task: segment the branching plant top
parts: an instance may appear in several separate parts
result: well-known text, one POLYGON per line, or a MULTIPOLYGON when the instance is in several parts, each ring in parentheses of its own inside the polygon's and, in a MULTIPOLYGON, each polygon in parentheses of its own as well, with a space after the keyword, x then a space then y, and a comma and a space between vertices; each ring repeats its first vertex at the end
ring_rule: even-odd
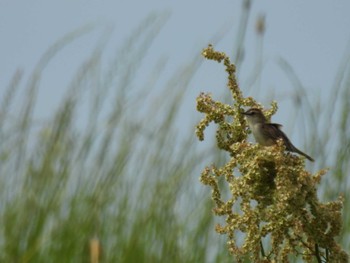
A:
POLYGON ((197 99, 197 110, 205 115, 197 126, 196 133, 199 140, 204 140, 204 130, 212 122, 217 124, 216 140, 218 148, 227 152, 230 156, 230 160, 222 167, 210 166, 205 168, 201 175, 201 183, 212 187, 212 198, 215 204, 213 211, 215 215, 225 217, 225 224, 215 226, 218 233, 228 235, 228 250, 238 262, 288 262, 293 259, 301 258, 306 262, 348 262, 348 256, 335 241, 342 228, 341 215, 343 201, 341 197, 335 201, 323 203, 318 200, 316 188, 326 171, 325 169, 313 174, 306 170, 303 158, 287 152, 281 140, 275 146, 265 147, 246 141, 249 132, 243 113, 245 107, 254 107, 262 110, 266 118, 270 119, 277 110, 277 102, 272 102, 271 109, 266 110, 251 97, 243 97, 235 76, 235 67, 225 53, 215 51, 210 44, 201 54, 206 58, 224 64, 228 77, 228 87, 232 93, 233 104, 229 105, 213 100, 210 94, 201 93, 197 99), (223 200, 223 190, 218 182, 222 177, 231 192, 228 200, 223 200))

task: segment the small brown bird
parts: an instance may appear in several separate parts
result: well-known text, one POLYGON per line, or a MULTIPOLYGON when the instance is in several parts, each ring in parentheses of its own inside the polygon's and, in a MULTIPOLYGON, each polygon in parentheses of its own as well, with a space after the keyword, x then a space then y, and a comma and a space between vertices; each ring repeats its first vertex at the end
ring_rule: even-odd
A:
POLYGON ((254 136, 256 141, 260 144, 264 146, 270 146, 275 145, 278 139, 282 139, 287 151, 294 152, 304 156, 310 161, 314 162, 314 159, 309 156, 298 149, 294 146, 280 128, 283 126, 275 123, 268 123, 265 117, 260 109, 252 108, 243 113, 246 117, 249 126, 254 136))

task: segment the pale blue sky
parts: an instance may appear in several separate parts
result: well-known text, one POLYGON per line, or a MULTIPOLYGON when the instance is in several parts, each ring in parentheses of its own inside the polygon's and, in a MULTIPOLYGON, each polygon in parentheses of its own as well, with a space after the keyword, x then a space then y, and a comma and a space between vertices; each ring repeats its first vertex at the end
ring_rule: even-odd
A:
MULTIPOLYGON (((207 46, 210 40, 222 28, 228 29, 215 48, 232 55, 241 11, 242 1, 225 0, 219 1, 155 1, 77 1, 0 1, 0 32, 1 36, 0 61, 0 96, 17 68, 24 70, 26 79, 30 75, 39 59, 49 46, 66 34, 78 28, 88 24, 96 26, 93 31, 75 41, 59 53, 50 63, 46 69, 40 88, 39 99, 37 107, 37 118, 45 117, 57 107, 59 96, 64 91, 76 69, 89 55, 105 31, 112 28, 113 32, 105 51, 108 60, 108 54, 112 54, 130 32, 151 12, 162 14, 169 14, 169 18, 148 53, 145 63, 137 79, 142 82, 144 76, 148 75, 155 63, 162 57, 168 57, 168 63, 164 74, 172 75, 176 69, 182 66, 207 46)), ((290 95, 294 92, 292 86, 276 62, 279 58, 283 58, 291 64, 300 79, 307 89, 311 100, 320 93, 329 94, 339 65, 345 53, 350 37, 350 1, 319 1, 314 0, 304 1, 252 1, 247 35, 245 41, 245 58, 240 74, 241 87, 246 95, 253 95, 267 106, 272 97, 279 100, 280 112, 275 116, 275 120, 283 123, 283 116, 290 111, 290 95), (264 15, 266 19, 266 31, 263 42, 263 73, 256 86, 257 91, 250 94, 244 90, 254 66, 258 43, 255 31, 255 24, 259 15, 264 15)), ((212 62, 204 62, 192 82, 193 89, 189 92, 184 104, 183 110, 191 115, 194 110, 195 97, 202 91, 220 95, 224 92, 218 89, 225 87, 226 77, 222 67, 212 62)), ((161 76, 163 83, 168 76, 161 76)))

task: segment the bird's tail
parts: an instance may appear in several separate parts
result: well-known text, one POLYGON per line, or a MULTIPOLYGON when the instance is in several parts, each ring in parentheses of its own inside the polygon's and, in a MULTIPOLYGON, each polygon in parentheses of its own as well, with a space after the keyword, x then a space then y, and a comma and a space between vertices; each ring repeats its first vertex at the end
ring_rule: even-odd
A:
POLYGON ((314 162, 314 159, 298 149, 294 146, 293 147, 293 151, 305 157, 312 162, 314 162))

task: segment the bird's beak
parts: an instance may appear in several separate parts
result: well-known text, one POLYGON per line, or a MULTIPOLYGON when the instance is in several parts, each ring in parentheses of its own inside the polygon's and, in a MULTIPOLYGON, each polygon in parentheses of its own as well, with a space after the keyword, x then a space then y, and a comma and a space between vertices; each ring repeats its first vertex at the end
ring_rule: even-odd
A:
POLYGON ((244 115, 248 115, 246 111, 245 113, 243 110, 242 114, 244 115))

